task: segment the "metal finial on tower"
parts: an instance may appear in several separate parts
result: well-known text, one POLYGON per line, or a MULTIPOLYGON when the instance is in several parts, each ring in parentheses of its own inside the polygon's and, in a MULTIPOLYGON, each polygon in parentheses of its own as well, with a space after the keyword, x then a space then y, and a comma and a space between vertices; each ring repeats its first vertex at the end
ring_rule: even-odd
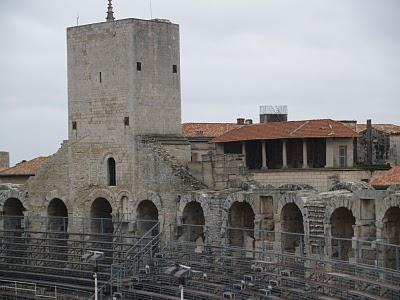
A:
POLYGON ((114 15, 112 3, 112 0, 108 0, 108 8, 106 20, 108 22, 113 21, 115 20, 114 15))

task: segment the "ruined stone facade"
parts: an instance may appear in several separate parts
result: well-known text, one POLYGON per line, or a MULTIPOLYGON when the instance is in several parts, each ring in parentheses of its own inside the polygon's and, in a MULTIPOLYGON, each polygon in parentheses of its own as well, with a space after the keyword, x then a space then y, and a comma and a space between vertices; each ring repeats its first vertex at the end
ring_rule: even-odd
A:
MULTIPOLYGON (((205 228, 210 243, 227 243, 248 248, 258 247, 265 239, 275 243, 274 247, 314 254, 314 240, 300 241, 298 237, 284 236, 287 232, 321 237, 358 238, 372 241, 380 240, 399 245, 400 234, 399 223, 400 195, 398 191, 377 191, 362 183, 344 184, 343 182, 367 179, 371 175, 361 171, 348 170, 336 171, 289 170, 265 176, 249 173, 243 161, 243 155, 211 154, 201 162, 188 164, 191 156, 190 143, 181 136, 179 44, 179 29, 177 25, 166 22, 130 19, 118 21, 68 28, 69 140, 63 142, 59 150, 43 164, 37 174, 22 185, 2 185, 0 191, 0 208, 4 215, 33 217, 98 218, 111 220, 101 232, 114 231, 112 223, 118 220, 146 220, 159 221, 164 235, 174 234, 177 238, 195 240, 203 236, 205 228), (182 224, 206 226, 190 232, 179 229, 182 224), (248 231, 227 231, 226 227, 243 228, 248 231), (176 232, 167 231, 170 225, 178 225, 176 232), (265 236, 259 232, 270 232, 274 236, 265 236)), ((339 253, 329 240, 323 242, 327 255, 344 255, 350 259, 355 255, 349 253, 357 247, 350 243, 341 244, 339 253)), ((31 230, 45 230, 40 222, 29 224, 31 230)), ((71 223, 67 229, 78 233, 80 229, 71 223)), ((125 228, 126 231, 137 231, 141 228, 125 228)), ((95 226, 91 226, 92 231, 100 230, 95 226)))

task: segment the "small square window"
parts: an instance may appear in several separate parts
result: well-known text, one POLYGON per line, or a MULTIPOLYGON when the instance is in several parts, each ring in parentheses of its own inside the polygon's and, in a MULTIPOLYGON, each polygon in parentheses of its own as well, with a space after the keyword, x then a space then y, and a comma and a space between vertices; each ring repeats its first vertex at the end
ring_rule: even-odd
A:
POLYGON ((136 63, 137 71, 141 71, 142 69, 142 63, 140 62, 138 62, 136 63))
POLYGON ((173 73, 177 73, 178 72, 177 69, 177 65, 174 64, 172 67, 173 73))
POLYGON ((124 124, 125 126, 129 126, 129 117, 125 117, 124 120, 124 124))
POLYGON ((77 123, 78 122, 74 121, 72 123, 72 128, 73 130, 77 130, 77 123))

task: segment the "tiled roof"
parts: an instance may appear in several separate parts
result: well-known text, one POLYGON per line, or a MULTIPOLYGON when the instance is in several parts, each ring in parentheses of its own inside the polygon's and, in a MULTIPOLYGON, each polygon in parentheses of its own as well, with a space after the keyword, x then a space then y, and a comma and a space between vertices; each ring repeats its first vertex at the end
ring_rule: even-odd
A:
POLYGON ((213 138, 221 135, 233 129, 243 126, 244 125, 238 125, 235 123, 183 123, 182 126, 182 132, 183 136, 188 138, 191 137, 206 137, 213 138))
POLYGON ((389 186, 395 184, 400 184, 400 166, 394 166, 389 170, 382 173, 378 175, 373 178, 372 179, 370 183, 373 186, 389 186))
POLYGON ((18 164, 13 167, 0 171, 0 177, 3 176, 28 176, 35 175, 38 170, 42 164, 47 158, 48 157, 39 157, 28 161, 24 161, 18 164))
POLYGON ((261 124, 247 125, 230 131, 220 136, 215 138, 211 141, 216 143, 237 141, 254 140, 282 139, 291 138, 318 138, 341 137, 358 137, 357 133, 339 122, 328 119, 324 119, 320 120, 308 120, 300 121, 278 122, 265 123, 261 124))
MULTIPOLYGON (((400 134, 400 126, 392 124, 372 124, 372 127, 378 130, 388 134, 396 135, 400 134)), ((357 132, 359 132, 359 133, 366 130, 367 129, 367 125, 365 124, 357 124, 357 132)))

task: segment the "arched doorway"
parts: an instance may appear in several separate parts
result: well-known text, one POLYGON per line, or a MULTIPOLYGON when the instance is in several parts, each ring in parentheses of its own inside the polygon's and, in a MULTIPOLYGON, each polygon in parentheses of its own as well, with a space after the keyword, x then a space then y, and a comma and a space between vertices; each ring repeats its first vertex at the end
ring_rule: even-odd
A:
POLYGON ((51 200, 48 206, 47 210, 48 216, 47 229, 48 233, 47 234, 49 247, 47 249, 49 252, 49 258, 58 262, 50 262, 46 265, 53 266, 60 266, 60 262, 64 267, 68 260, 68 211, 66 206, 61 199, 56 198, 51 200))
POLYGON ((281 236, 282 250, 300 255, 304 254, 304 229, 303 216, 301 211, 298 206, 294 203, 288 203, 282 208, 281 215, 281 236))
POLYGON ((56 198, 52 200, 51 201, 48 206, 48 231, 52 232, 63 233, 67 232, 68 230, 68 211, 66 206, 62 200, 56 198))
POLYGON ((228 224, 229 228, 228 230, 229 244, 233 246, 243 247, 247 249, 251 248, 252 250, 254 247, 254 223, 255 215, 253 210, 249 203, 245 202, 234 202, 230 208, 228 218, 228 224))
POLYGON ((19 199, 15 198, 10 198, 5 201, 3 206, 4 232, 4 237, 2 243, 6 250, 7 257, 5 261, 11 264, 14 263, 16 264, 23 263, 18 257, 25 257, 27 253, 26 238, 24 234, 25 225, 24 222, 24 213, 25 209, 22 203, 19 199), (16 248, 19 251, 15 251, 16 248))
POLYGON ((92 204, 90 213, 91 221, 91 230, 92 234, 99 234, 112 235, 114 230, 113 226, 112 217, 112 207, 109 202, 109 201, 103 198, 97 198, 92 204))
MULTIPOLYGON (((383 221, 383 237, 385 242, 389 244, 396 245, 400 245, 400 207, 390 207, 386 212, 383 221)), ((398 263, 397 259, 400 260, 397 256, 396 252, 396 248, 393 246, 384 246, 385 267, 394 269, 398 269, 398 263)))
MULTIPOLYGON (((146 233, 157 224, 158 220, 158 210, 154 203, 152 201, 148 200, 144 200, 139 203, 139 204, 137 208, 137 230, 139 235, 142 235, 146 233)), ((158 234, 158 230, 156 230, 151 234, 155 235, 158 234)))
POLYGON ((5 201, 3 207, 4 225, 4 229, 10 233, 13 234, 11 231, 16 231, 15 233, 17 233, 23 229, 24 229, 24 213, 25 209, 22 203, 19 199, 15 198, 10 198, 5 201))
POLYGON ((203 244, 205 239, 203 229, 205 222, 204 213, 200 203, 193 201, 188 203, 185 207, 183 211, 182 220, 182 239, 193 242, 197 241, 201 244, 203 244))
POLYGON ((333 212, 331 216, 331 225, 332 247, 332 257, 337 258, 343 260, 347 260, 351 257, 352 253, 352 242, 351 240, 354 234, 353 224, 355 226, 355 218, 350 210, 344 207, 340 207, 333 212))

